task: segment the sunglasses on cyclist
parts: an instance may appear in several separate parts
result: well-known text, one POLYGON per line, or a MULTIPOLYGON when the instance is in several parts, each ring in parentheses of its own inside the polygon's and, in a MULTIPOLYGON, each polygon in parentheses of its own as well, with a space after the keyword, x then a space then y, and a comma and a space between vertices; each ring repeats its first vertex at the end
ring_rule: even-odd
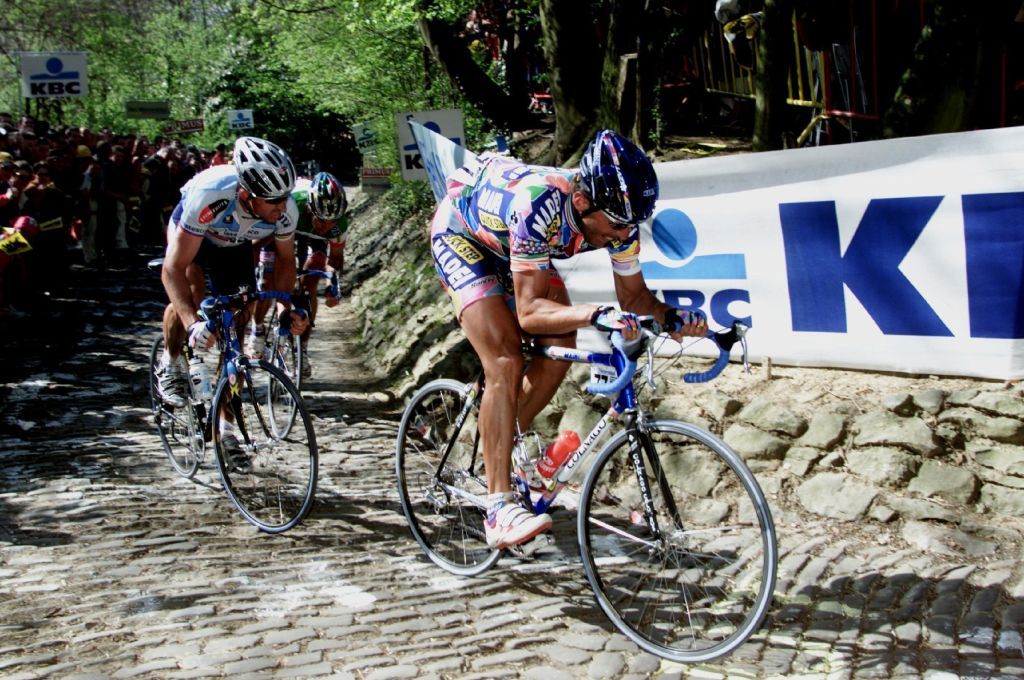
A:
POLYGON ((265 198, 261 198, 260 200, 268 204, 275 205, 279 205, 287 200, 289 196, 288 194, 284 194, 286 195, 271 199, 265 198))
POLYGON ((610 226, 613 230, 631 230, 638 225, 635 224, 620 222, 613 218, 606 212, 602 210, 602 213, 608 221, 610 226))

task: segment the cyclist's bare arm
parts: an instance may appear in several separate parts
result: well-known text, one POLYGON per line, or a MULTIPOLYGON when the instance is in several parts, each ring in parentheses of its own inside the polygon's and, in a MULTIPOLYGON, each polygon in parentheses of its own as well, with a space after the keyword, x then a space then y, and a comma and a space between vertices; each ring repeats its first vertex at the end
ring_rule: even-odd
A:
MULTIPOLYGON (((296 279, 295 244, 293 235, 285 239, 275 238, 274 242, 275 250, 275 290, 292 293, 296 279)), ((308 320, 293 315, 291 329, 293 334, 302 334, 308 325, 308 320)), ((289 304, 283 301, 278 301, 278 311, 279 315, 284 313, 290 308, 289 304)))
POLYGON ((198 320, 198 307, 193 299, 186 271, 195 258, 204 237, 187 233, 180 229, 172 228, 161 273, 161 279, 170 301, 184 327, 187 328, 198 320))
MULTIPOLYGON (((654 316, 659 323, 664 323, 666 312, 675 308, 657 299, 647 286, 642 272, 630 275, 614 275, 616 295, 622 309, 642 316, 647 315, 654 316)), ((681 333, 672 333, 672 337, 678 340, 684 336, 703 336, 707 328, 701 323, 685 327, 681 333)))
POLYGON ((286 239, 275 238, 273 242, 275 251, 274 266, 274 290, 289 292, 293 290, 297 276, 295 257, 295 242, 293 236, 286 239))
POLYGON ((512 273, 518 319, 523 330, 534 335, 556 335, 568 333, 590 325, 592 316, 599 307, 589 304, 566 305, 551 298, 549 271, 543 270, 532 270, 512 273))
POLYGON ((340 244, 330 244, 328 262, 329 266, 340 275, 343 271, 344 267, 344 243, 340 244))

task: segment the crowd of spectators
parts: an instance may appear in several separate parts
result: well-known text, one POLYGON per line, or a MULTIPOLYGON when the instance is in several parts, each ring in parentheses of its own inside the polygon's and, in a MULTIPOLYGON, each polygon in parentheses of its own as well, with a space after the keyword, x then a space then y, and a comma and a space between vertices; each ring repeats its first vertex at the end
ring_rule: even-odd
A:
POLYGON ((62 286, 73 263, 96 269, 119 264, 139 244, 164 244, 164 226, 180 195, 180 187, 194 175, 209 166, 229 162, 228 151, 223 144, 212 150, 203 150, 177 139, 116 133, 106 128, 96 131, 84 127, 54 126, 25 115, 16 121, 12 114, 0 112, 0 239, 0 315, 15 315, 31 310, 41 296, 62 286))

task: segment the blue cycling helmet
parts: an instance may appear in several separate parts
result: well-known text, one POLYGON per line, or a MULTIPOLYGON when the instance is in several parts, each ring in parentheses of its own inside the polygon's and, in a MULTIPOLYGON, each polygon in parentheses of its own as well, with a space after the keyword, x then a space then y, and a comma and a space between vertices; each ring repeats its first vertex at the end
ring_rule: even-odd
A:
POLYGON ((613 219, 626 224, 637 224, 649 218, 653 212, 659 193, 658 182, 652 163, 643 151, 629 140, 613 131, 605 129, 600 131, 587 147, 580 161, 580 175, 582 187, 591 199, 595 207, 605 212, 613 219))

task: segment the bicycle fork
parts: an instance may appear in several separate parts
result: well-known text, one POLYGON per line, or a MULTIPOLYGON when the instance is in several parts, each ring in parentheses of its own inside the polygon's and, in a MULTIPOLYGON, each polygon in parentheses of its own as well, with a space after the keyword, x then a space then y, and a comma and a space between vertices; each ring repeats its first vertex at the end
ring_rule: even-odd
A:
POLYGON ((640 493, 644 521, 654 542, 651 548, 664 547, 665 541, 658 520, 651 485, 652 473, 654 481, 658 484, 666 511, 677 529, 683 529, 683 524, 675 500, 649 433, 642 428, 635 416, 630 416, 627 421, 627 441, 629 448, 629 456, 640 493), (651 474, 647 474, 649 465, 651 474))

